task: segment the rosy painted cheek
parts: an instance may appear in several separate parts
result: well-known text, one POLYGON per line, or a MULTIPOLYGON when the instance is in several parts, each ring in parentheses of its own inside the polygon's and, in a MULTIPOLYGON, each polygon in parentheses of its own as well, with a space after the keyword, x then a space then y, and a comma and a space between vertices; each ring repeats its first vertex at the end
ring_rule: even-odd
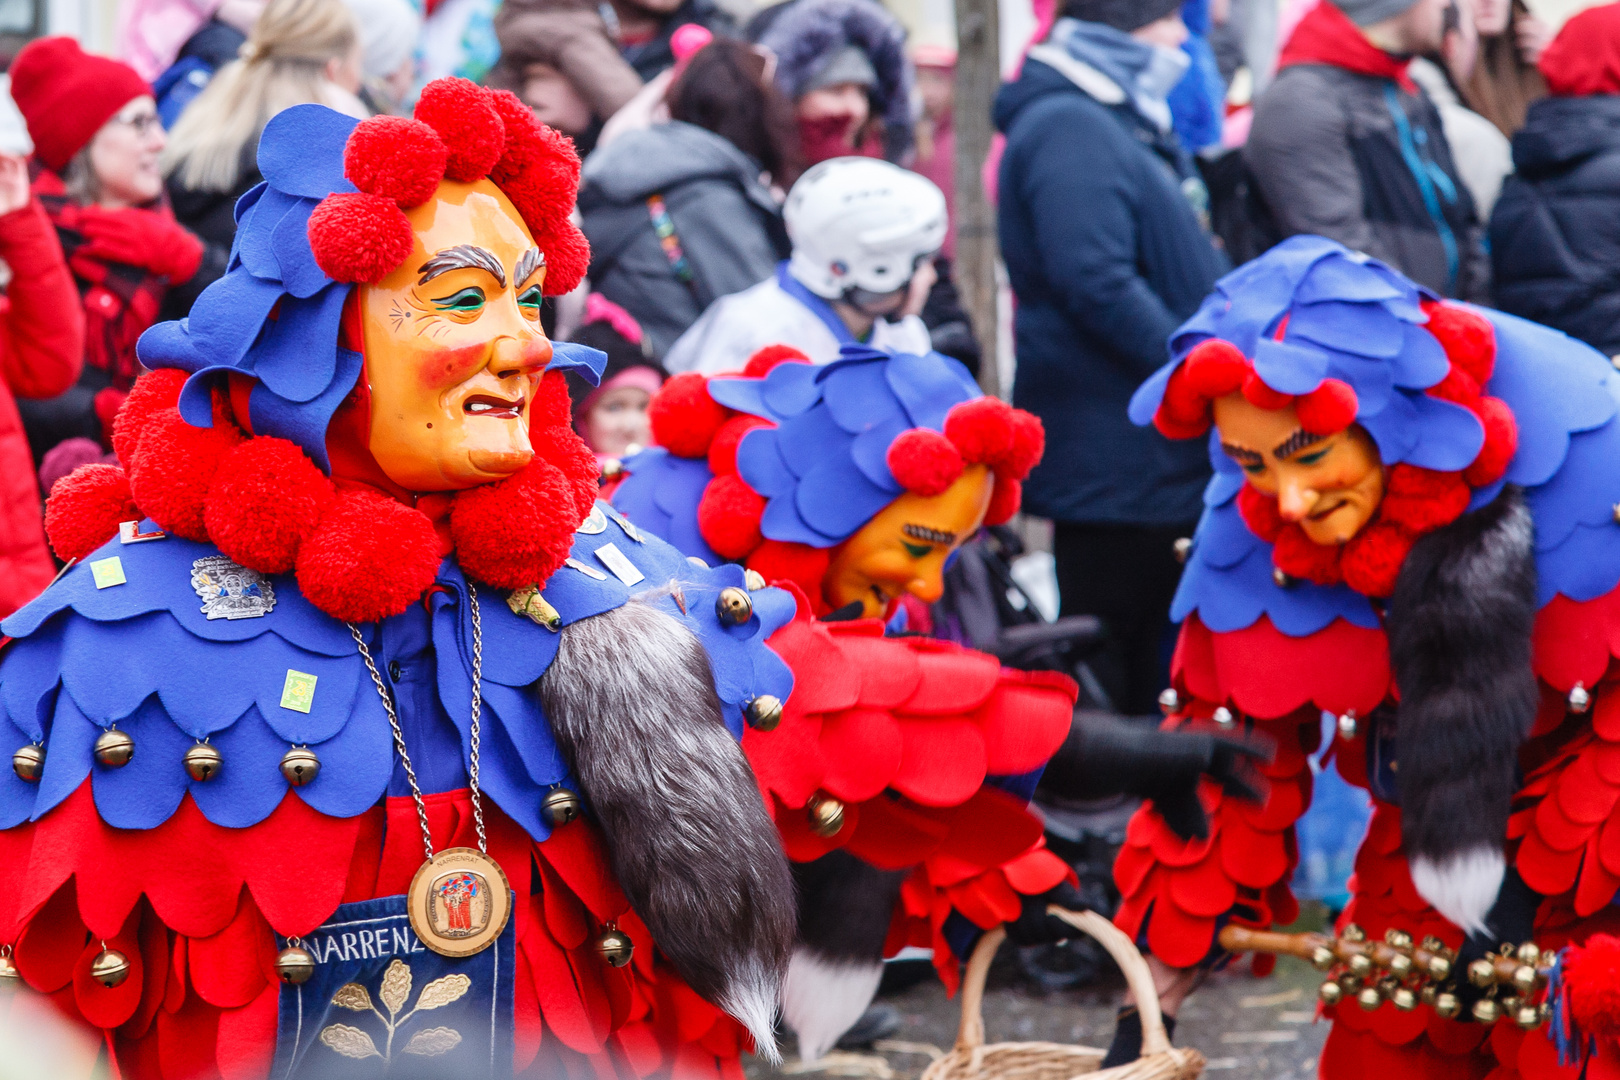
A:
POLYGON ((438 390, 460 384, 483 367, 487 361, 488 343, 480 341, 454 347, 426 345, 417 352, 416 361, 419 378, 426 388, 438 390))

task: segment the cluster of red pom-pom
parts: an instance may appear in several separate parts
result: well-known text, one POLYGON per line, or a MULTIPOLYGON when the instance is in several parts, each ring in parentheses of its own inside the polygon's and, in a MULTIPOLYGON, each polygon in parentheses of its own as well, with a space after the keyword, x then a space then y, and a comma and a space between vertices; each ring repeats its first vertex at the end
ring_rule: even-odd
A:
POLYGON ((412 119, 382 115, 362 121, 351 134, 344 152, 345 175, 360 191, 328 195, 309 216, 308 235, 316 262, 329 277, 342 282, 376 282, 403 263, 412 249, 412 229, 403 211, 431 199, 441 179, 471 183, 487 176, 512 200, 546 258, 545 293, 556 296, 574 289, 588 268, 590 248, 570 216, 578 186, 580 161, 569 139, 535 120, 531 110, 510 92, 486 90, 462 78, 443 78, 424 87, 412 119))
POLYGON ((173 535, 214 544, 233 561, 267 575, 296 571, 301 593, 320 610, 345 621, 369 622, 401 613, 432 584, 443 556, 454 550, 462 570, 479 582, 506 589, 543 584, 568 556, 574 533, 595 502, 597 467, 594 457, 572 429, 566 385, 561 372, 544 375, 530 416, 534 460, 508 479, 444 496, 425 496, 418 506, 442 502, 439 525, 427 514, 368 488, 336 486, 298 446, 282 438, 254 435, 233 409, 231 392, 215 391, 213 428, 194 428, 181 417, 176 405, 186 374, 163 368, 139 378, 115 424, 113 444, 124 467, 91 464, 74 472, 54 488, 46 508, 47 534, 63 559, 81 559, 115 536, 120 522, 147 516, 173 535))
MULTIPOLYGON (((1390 596, 1406 556, 1418 538, 1458 518, 1468 507, 1472 489, 1493 483, 1503 476, 1517 446, 1517 425, 1507 404, 1481 390, 1495 369, 1495 337, 1490 322, 1463 309, 1439 302, 1424 302, 1428 331, 1441 343, 1451 364, 1447 376, 1426 393, 1468 408, 1480 420, 1485 436, 1481 451, 1463 472, 1440 472, 1402 463, 1387 468, 1385 493, 1374 516, 1358 534, 1341 546, 1319 545, 1308 538, 1299 524, 1283 521, 1276 500, 1245 484, 1238 497, 1239 510, 1251 531, 1273 545, 1273 565, 1289 577, 1327 585, 1343 583, 1367 596, 1390 596)), ((1282 395, 1265 384, 1236 346, 1216 338, 1199 343, 1172 376, 1153 422, 1162 433, 1173 438, 1201 437, 1210 429, 1213 400, 1238 391, 1259 408, 1280 409, 1294 404, 1303 430, 1327 436, 1348 427, 1355 419, 1358 402, 1351 386, 1329 378, 1308 395, 1282 395)))
MULTIPOLYGON (((822 579, 830 562, 830 551, 802 544, 765 539, 760 528, 767 502, 737 474, 736 455, 743 436, 754 427, 769 426, 769 421, 719 405, 708 392, 708 378, 695 372, 672 376, 648 406, 654 442, 679 458, 706 458, 713 475, 696 510, 699 530, 710 547, 724 558, 742 560, 770 581, 791 580, 820 605, 822 579)), ((995 479, 986 524, 1002 524, 1016 513, 1021 500, 1021 483, 1044 451, 1044 433, 1038 417, 989 396, 958 404, 947 414, 943 433, 917 427, 901 433, 886 451, 886 462, 895 478, 907 491, 930 497, 945 492, 970 465, 988 465, 995 479)), ((742 374, 758 378, 782 362, 809 363, 807 356, 789 346, 769 346, 752 355, 742 374)))
POLYGON ((1608 1041, 1620 1038, 1620 939, 1606 934, 1594 934, 1582 945, 1570 945, 1563 953, 1560 966, 1563 984, 1567 988, 1570 1017, 1580 1033, 1601 1038, 1608 1041))

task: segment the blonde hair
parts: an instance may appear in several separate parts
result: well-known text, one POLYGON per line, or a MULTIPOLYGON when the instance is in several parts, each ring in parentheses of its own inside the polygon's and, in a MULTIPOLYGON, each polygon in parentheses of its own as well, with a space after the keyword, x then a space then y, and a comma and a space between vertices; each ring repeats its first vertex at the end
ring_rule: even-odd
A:
POLYGON ((180 185, 191 190, 228 191, 235 187, 267 121, 281 110, 302 103, 326 103, 331 88, 323 76, 328 61, 348 56, 359 41, 356 22, 343 0, 270 0, 234 61, 222 68, 179 118, 171 132, 161 161, 165 176, 177 176, 180 185))

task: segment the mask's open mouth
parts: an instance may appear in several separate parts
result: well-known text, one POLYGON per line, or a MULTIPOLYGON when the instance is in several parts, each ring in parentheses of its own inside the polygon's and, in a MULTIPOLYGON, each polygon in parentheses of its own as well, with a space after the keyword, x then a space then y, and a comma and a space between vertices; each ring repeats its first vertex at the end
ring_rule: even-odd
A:
POLYGON ((471 416, 509 420, 521 418, 525 398, 520 396, 515 401, 489 395, 478 394, 468 397, 463 404, 464 413, 471 416))
POLYGON ((1307 519, 1313 521, 1323 520, 1348 504, 1347 500, 1341 499, 1324 509, 1316 511, 1307 515, 1307 519))

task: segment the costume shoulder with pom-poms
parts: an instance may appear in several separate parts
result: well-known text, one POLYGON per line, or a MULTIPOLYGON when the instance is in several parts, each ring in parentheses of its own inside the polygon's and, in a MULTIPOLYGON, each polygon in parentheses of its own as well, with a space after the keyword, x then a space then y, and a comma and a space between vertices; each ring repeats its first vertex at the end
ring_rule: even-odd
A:
MULTIPOLYGON (((0 663, 0 731, 15 744, 14 769, 0 779, 0 958, 69 1015, 104 1031, 126 1077, 330 1075, 346 1058, 422 1054, 443 1067, 541 1075, 630 1061, 639 1074, 670 1066, 677 1028, 709 1068, 731 1068, 751 1037, 772 1053, 771 1010, 792 941, 792 884, 739 745, 745 705, 764 695, 791 702, 792 673, 763 643, 796 609, 790 593, 747 587, 741 567, 701 567, 597 501, 595 460, 570 428, 563 368, 595 378, 601 354, 558 344, 533 385, 525 463, 499 481, 408 499, 347 478, 329 455, 374 391, 356 312, 358 289, 397 268, 413 250, 405 210, 432 199, 441 182, 491 181, 517 212, 549 291, 568 291, 584 271, 587 249, 568 218, 579 173, 572 147, 510 96, 449 79, 425 88, 414 119, 354 120, 314 105, 275 116, 259 148, 264 182, 238 204, 238 233, 227 275, 203 293, 187 322, 157 325, 140 343, 146 366, 114 428, 120 466, 89 466, 61 482, 48 505, 48 531, 59 555, 76 561, 47 592, 6 620, 0 663), (425 849, 484 848, 504 875, 511 915, 492 946, 463 958, 424 948, 404 910, 425 849), (717 602, 726 589, 750 596, 743 615, 717 602), (387 1009, 361 1016, 352 1011, 360 998, 387 1009)), ((451 939, 496 916, 487 881, 449 877, 437 917, 451 939)))
MULTIPOLYGON (((1125 897, 1118 920, 1172 965, 1195 964, 1207 955, 1219 919, 1288 922, 1295 906, 1286 886, 1296 858, 1291 826, 1308 803, 1321 711, 1341 717, 1333 751, 1345 776, 1371 788, 1379 803, 1358 863, 1352 918, 1370 932, 1434 933, 1453 946, 1484 921, 1507 861, 1558 907, 1586 916, 1620 891, 1620 858, 1601 856, 1600 839, 1620 789, 1600 773, 1608 706, 1598 687, 1615 655, 1620 554, 1614 507, 1620 494, 1620 379, 1598 353, 1561 334, 1499 312, 1438 299, 1383 265, 1322 238, 1299 237, 1230 274, 1171 340, 1172 360, 1137 391, 1130 414, 1175 439, 1209 434, 1214 400, 1233 395, 1265 411, 1292 406, 1307 440, 1359 425, 1374 443, 1385 477, 1382 498, 1368 523, 1343 544, 1314 544, 1210 434, 1211 481, 1172 614, 1182 625, 1174 666, 1173 723, 1237 720, 1271 732, 1281 744, 1266 805, 1247 809, 1209 792, 1213 836, 1188 848, 1149 810, 1134 819, 1115 873, 1125 897)), ((1347 1030, 1403 1046, 1435 1019, 1426 1011, 1338 1009, 1347 1030)), ((1439 1031, 1435 1044, 1470 1052, 1480 1042, 1439 1031)))

